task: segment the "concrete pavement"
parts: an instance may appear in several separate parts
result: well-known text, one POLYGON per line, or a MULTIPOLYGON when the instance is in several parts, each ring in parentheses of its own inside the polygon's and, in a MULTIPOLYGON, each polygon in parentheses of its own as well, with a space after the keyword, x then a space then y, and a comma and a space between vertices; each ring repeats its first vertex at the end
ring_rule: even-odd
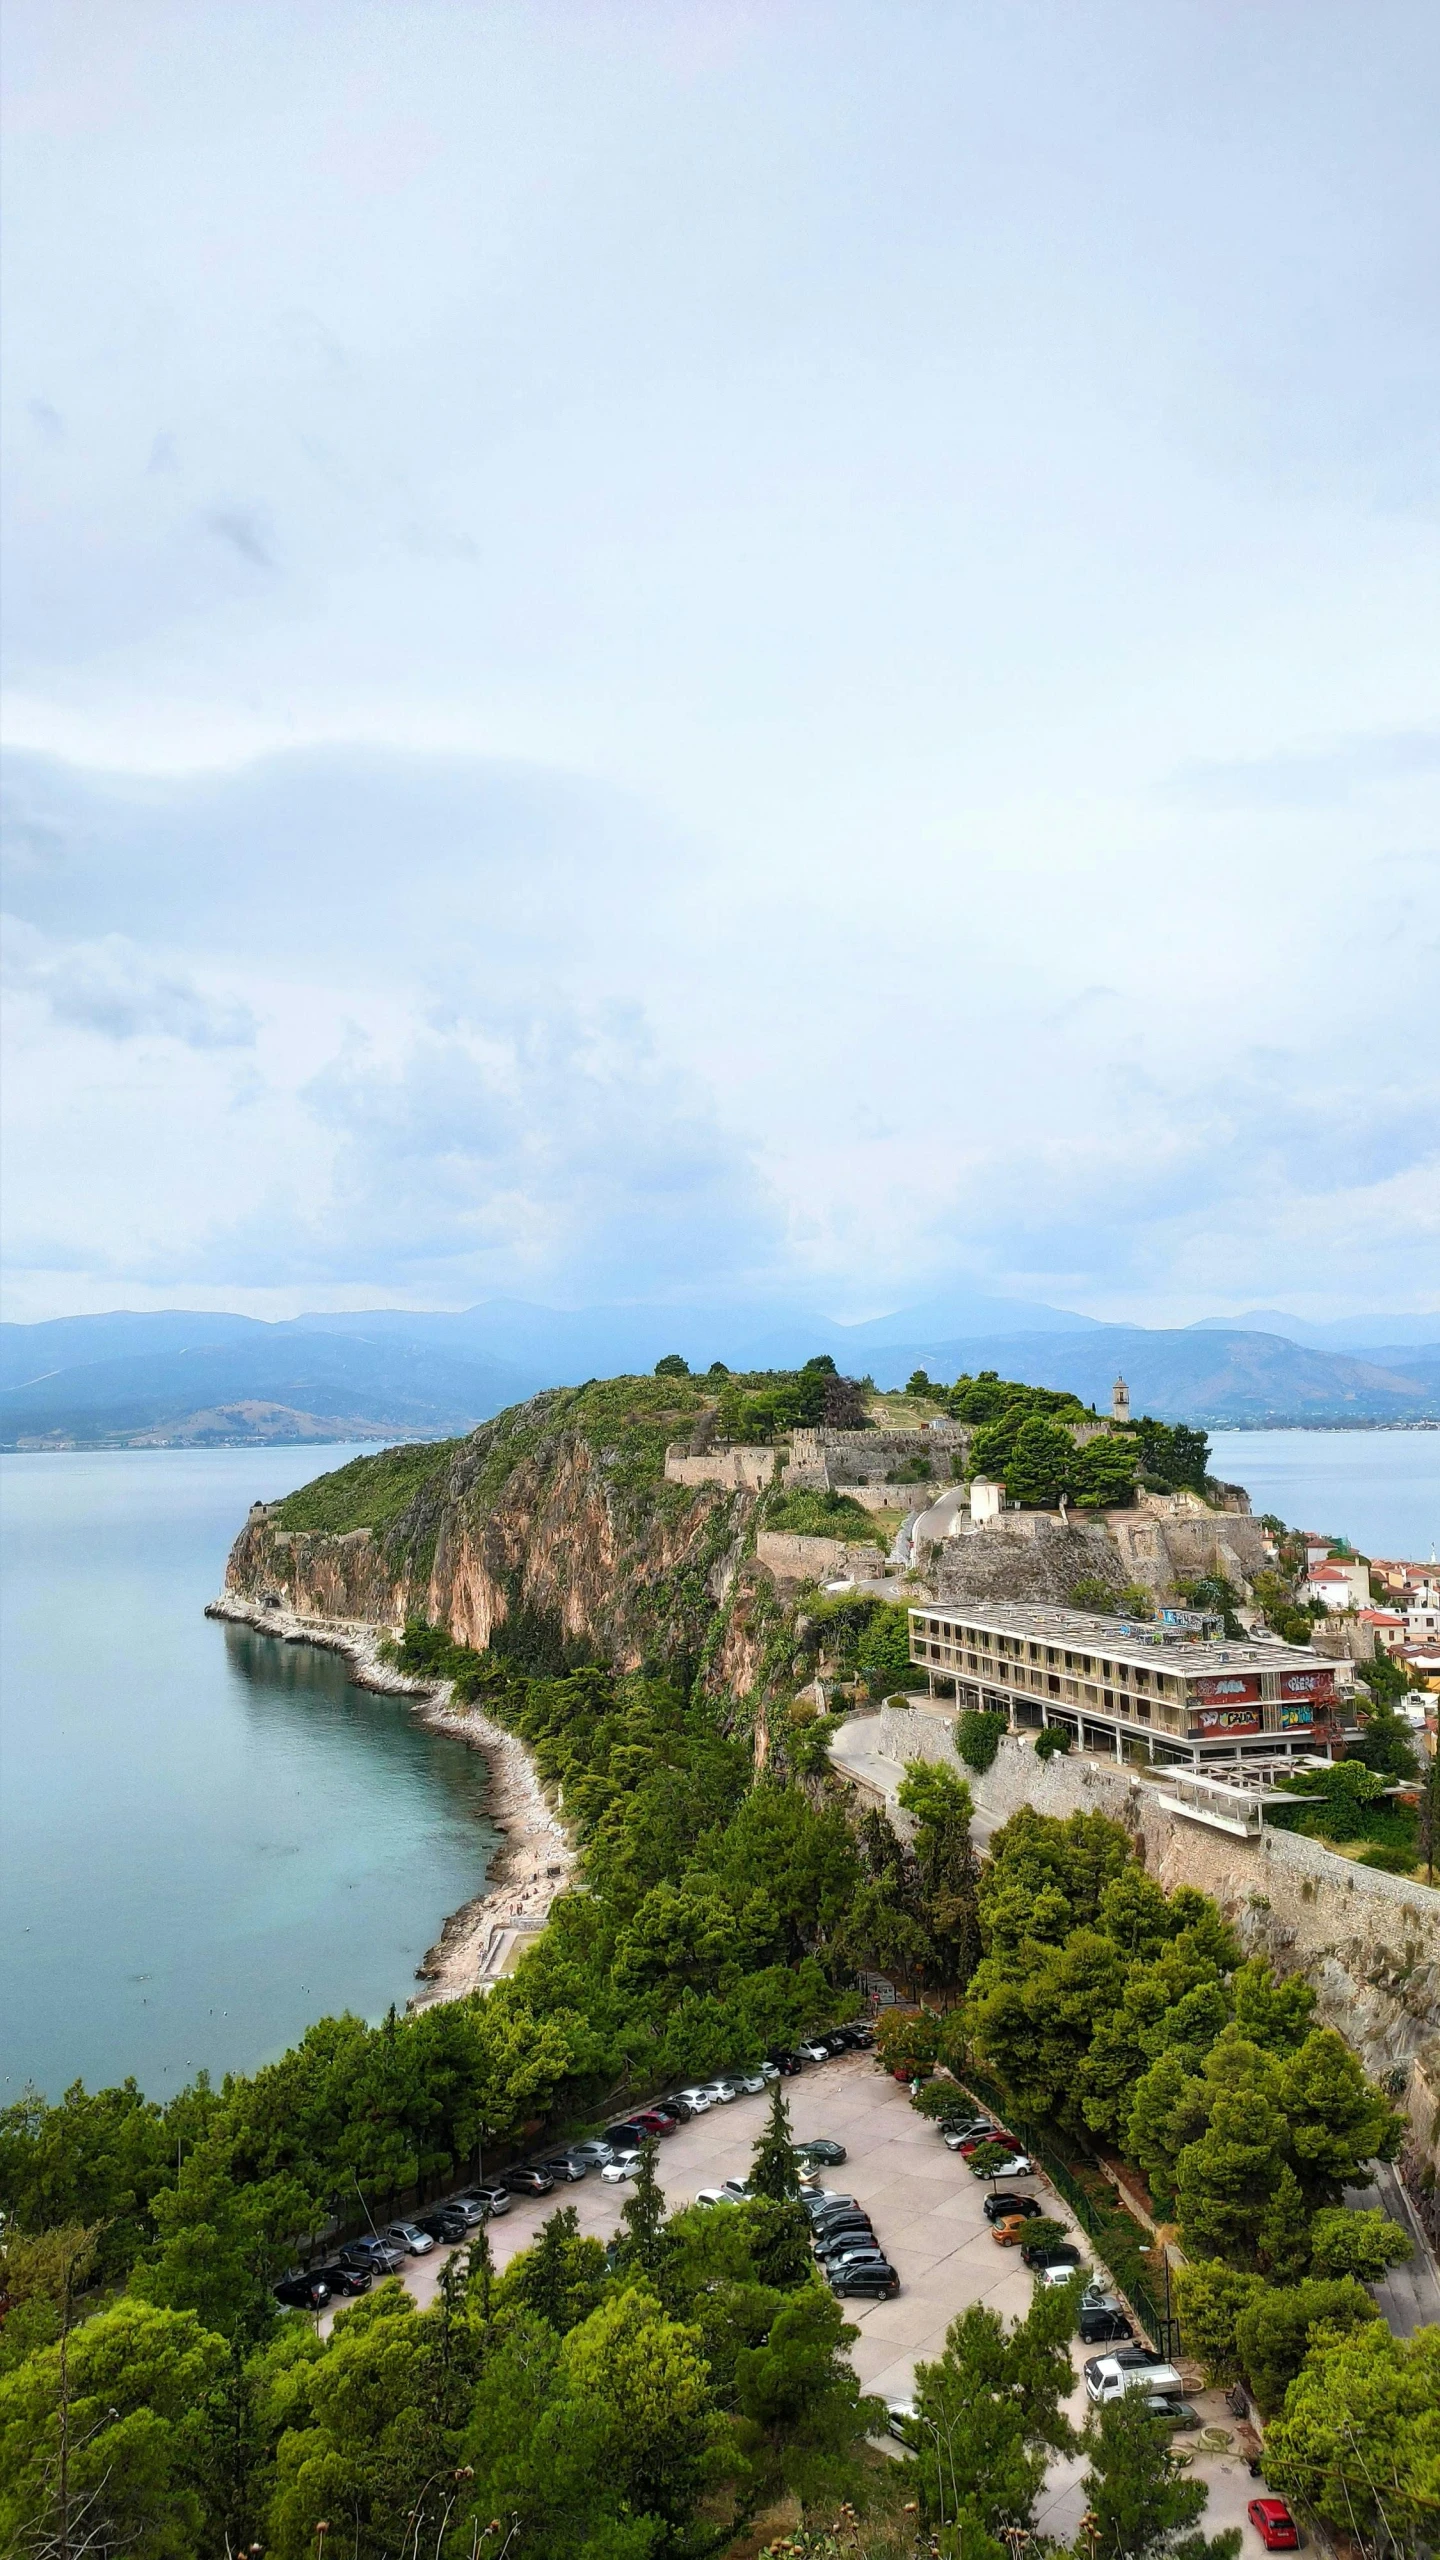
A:
MULTIPOLYGON (((834 2059, 785 2084, 796 2139, 826 2134, 846 2146, 848 2158, 825 2182, 864 2204, 903 2281, 893 2301, 846 2301, 845 2314, 857 2332, 850 2353, 863 2387, 885 2398, 909 2396, 917 2362, 939 2357, 950 2322, 971 2303, 983 2302, 1008 2321, 1026 2315, 1033 2282, 1015 2250, 999 2248, 983 2215, 984 2187, 909 2104, 905 2090, 879 2070, 870 2055, 834 2059)), ((744 2173, 767 2112, 769 2100, 755 2095, 712 2110, 661 2142, 657 2167, 669 2207, 676 2210, 700 2189, 744 2173)), ((543 2198, 514 2198, 510 2212, 491 2226, 491 2243, 499 2267, 532 2242, 549 2213, 573 2205, 582 2231, 607 2240, 619 2227, 627 2186, 608 2186, 594 2173, 543 2198)), ((1245 2560, 1262 2547, 1244 2520, 1245 2503, 1257 2491, 1243 2462, 1219 2448, 1196 2456, 1194 2467, 1211 2491, 1205 2527, 1243 2526, 1245 2560)), ((1042 2502, 1040 2526, 1057 2537, 1074 2537, 1083 2511, 1083 2458, 1054 2463, 1042 2502)), ((421 2304, 433 2299, 446 2251, 408 2262, 404 2279, 421 2304)), ((1219 2391, 1189 2394, 1205 2424, 1233 2440, 1233 2425, 1219 2391)), ((1015 2182, 1042 2198, 1047 2211, 1073 2227, 1072 2218, 1041 2176, 1015 2182)), ((1085 2414, 1082 2369, 1088 2351, 1076 2340, 1073 2352, 1077 2383, 1069 2414, 1081 2426, 1085 2414)))

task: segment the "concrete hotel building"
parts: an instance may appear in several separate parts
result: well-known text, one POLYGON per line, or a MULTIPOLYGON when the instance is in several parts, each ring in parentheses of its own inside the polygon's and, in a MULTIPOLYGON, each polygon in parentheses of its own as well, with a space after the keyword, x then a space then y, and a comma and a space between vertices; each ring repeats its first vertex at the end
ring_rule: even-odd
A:
POLYGON ((1082 1747, 1127 1759, 1221 1775, 1240 1768, 1259 1779, 1264 1768, 1328 1750, 1350 1718, 1353 1668, 1274 1641, 1194 1640, 1162 1626, 1037 1604, 993 1602, 910 1607, 910 1659, 927 1674, 931 1694, 954 1694, 960 1705, 1004 1712, 1013 1730, 1061 1724, 1082 1747))

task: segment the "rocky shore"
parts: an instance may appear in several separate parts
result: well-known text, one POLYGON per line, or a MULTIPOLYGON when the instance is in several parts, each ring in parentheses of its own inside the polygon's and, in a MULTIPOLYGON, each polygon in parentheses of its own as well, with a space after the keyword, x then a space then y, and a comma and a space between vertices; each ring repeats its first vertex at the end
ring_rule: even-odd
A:
POLYGON ((449 1683, 427 1684, 397 1670, 379 1655, 384 1631, 370 1624, 304 1617, 226 1592, 207 1606, 206 1616, 245 1625, 285 1642, 310 1644, 345 1656, 357 1687, 407 1697, 419 1719, 483 1752, 489 1769, 487 1812, 503 1843, 493 1858, 484 1890, 447 1918, 439 1938, 416 1970, 423 1987, 407 2004, 415 2010, 489 1985, 507 1970, 530 1936, 543 1927, 552 1902, 572 1881, 576 1856, 563 1826, 549 1806, 532 1760, 521 1743, 474 1706, 453 1705, 449 1683))

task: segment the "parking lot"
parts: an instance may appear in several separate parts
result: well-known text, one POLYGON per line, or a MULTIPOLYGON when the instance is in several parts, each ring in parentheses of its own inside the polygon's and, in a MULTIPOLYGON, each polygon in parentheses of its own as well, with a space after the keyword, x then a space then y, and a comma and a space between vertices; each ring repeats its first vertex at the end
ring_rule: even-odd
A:
MULTIPOLYGON (((872 2055, 858 2052, 812 2068, 784 2084, 796 2139, 829 2135, 848 2149, 845 2166, 825 2173, 825 2183, 860 2200, 900 2275, 902 2291, 891 2301, 846 2300, 845 2315, 858 2331, 851 2357, 864 2389, 889 2399, 909 2396, 916 2362, 939 2357, 949 2323, 971 2303, 984 2302, 1009 2321, 1026 2315, 1034 2282, 1016 2250, 998 2247, 982 2212, 987 2188, 909 2105, 906 2091, 877 2068, 872 2055)), ((668 2204, 674 2210, 724 2179, 744 2175, 770 2101, 756 2094, 713 2109, 660 2142, 657 2167, 668 2204)), ((606 2240, 618 2229, 628 2186, 606 2184, 594 2173, 545 2197, 513 2198, 510 2212, 489 2226, 496 2264, 502 2266, 534 2239, 546 2217, 560 2206, 574 2206, 582 2230, 606 2240)), ((1245 2520, 1245 2505, 1258 2488, 1240 2460, 1218 2453, 1197 2455, 1193 2468, 1211 2490, 1205 2528, 1242 2525, 1246 2560, 1262 2547, 1245 2520)), ((1056 2463, 1038 2516, 1041 2529, 1057 2537, 1074 2537, 1083 2512, 1083 2460, 1056 2463)), ((432 2298, 446 2251, 408 2262, 403 2279, 422 2303, 432 2298)), ((1189 2393, 1204 2425, 1234 2430, 1220 2392, 1189 2393)), ((1012 2182, 1043 2196, 1047 2211, 1069 2224, 1072 2218, 1040 2176, 1012 2182)), ((1071 2417, 1081 2424, 1086 2413, 1081 2371, 1089 2350, 1076 2339, 1074 2353, 1077 2382, 1071 2417)))

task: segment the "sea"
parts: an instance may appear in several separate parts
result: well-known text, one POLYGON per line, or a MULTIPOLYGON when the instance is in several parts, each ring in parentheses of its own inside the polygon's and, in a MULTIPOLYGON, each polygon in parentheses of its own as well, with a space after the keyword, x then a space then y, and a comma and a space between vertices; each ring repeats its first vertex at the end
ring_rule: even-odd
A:
POLYGON ((450 1911, 482 1889, 498 1836, 486 1816, 483 1755, 415 1721, 404 1702, 355 1688, 341 1656, 206 1619, 204 1604, 220 1591, 227 1552, 252 1499, 273 1499, 360 1452, 312 1444, 299 1448, 0 1454, 0 2107, 32 2084, 53 2099, 79 2077, 93 2088, 133 2075, 152 2097, 170 2095, 199 2071, 248 2070, 285 2049, 315 2017, 348 2009, 375 2021, 415 1991, 415 1969, 450 1911))
MULTIPOLYGON (((497 1837, 485 1814, 483 1757, 414 1720, 404 1703, 354 1688, 341 1657, 204 1618, 246 1510, 360 1454, 351 1447, 0 1455, 0 2107, 32 2084, 53 2099, 76 2079, 103 2086, 130 2076, 161 2099, 196 2074, 250 2069, 286 2048, 314 2018, 347 2008, 373 2020, 404 2000, 446 1914, 482 1889, 497 1837)), ((1440 1535, 1440 1431, 1217 1432, 1211 1466, 1292 1525, 1346 1535, 1366 1554, 1425 1558, 1440 1535)))
POLYGON ((1255 1511, 1273 1513, 1291 1527, 1346 1538, 1359 1553, 1371 1557, 1422 1562, 1440 1550, 1440 1429, 1289 1429, 1211 1433, 1210 1470, 1217 1477, 1246 1487, 1255 1511))

